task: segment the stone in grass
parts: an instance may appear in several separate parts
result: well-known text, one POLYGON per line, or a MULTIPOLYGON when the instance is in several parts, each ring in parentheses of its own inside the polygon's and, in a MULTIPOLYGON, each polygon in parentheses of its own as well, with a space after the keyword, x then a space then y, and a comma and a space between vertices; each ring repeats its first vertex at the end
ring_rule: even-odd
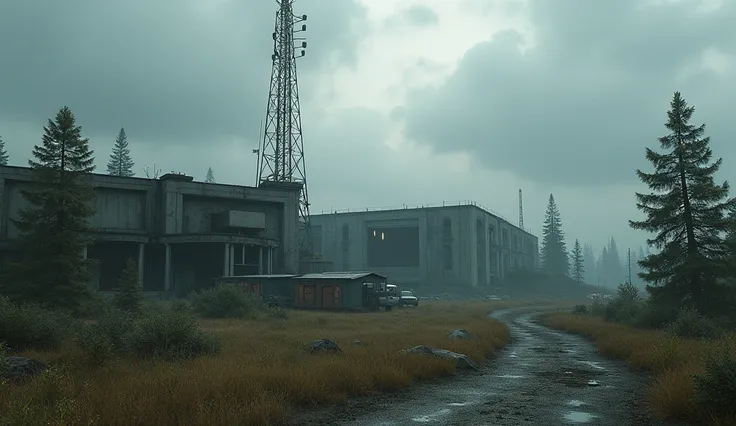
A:
POLYGON ((420 345, 403 351, 402 352, 433 356, 439 358, 456 360, 456 369, 463 370, 479 370, 478 364, 465 355, 442 349, 435 348, 424 345, 420 345))
POLYGON ((1 372, 4 378, 14 380, 19 380, 38 375, 44 372, 48 367, 46 364, 40 361, 25 357, 15 356, 8 356, 5 360, 6 364, 3 372, 1 372))
POLYGON ((331 353, 336 354, 343 353, 341 349, 337 344, 332 341, 328 339, 320 339, 312 342, 310 346, 309 352, 313 354, 322 353, 331 353))
POLYGON ((477 339, 477 337, 466 330, 464 329, 458 329, 451 331, 448 336, 452 339, 459 339, 468 340, 477 339))

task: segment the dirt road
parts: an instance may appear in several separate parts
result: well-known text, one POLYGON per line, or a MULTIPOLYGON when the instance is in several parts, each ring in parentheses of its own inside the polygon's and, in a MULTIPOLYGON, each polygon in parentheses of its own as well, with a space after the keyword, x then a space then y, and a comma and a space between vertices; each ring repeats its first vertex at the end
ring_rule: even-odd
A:
POLYGON ((593 344, 580 337, 554 331, 538 324, 533 320, 540 308, 522 308, 499 311, 491 316, 507 323, 512 331, 512 342, 483 368, 482 374, 466 375, 419 386, 398 394, 352 401, 349 405, 298 415, 291 425, 399 426, 408 425, 471 426, 491 425, 498 426, 538 425, 543 426, 566 425, 595 425, 628 426, 669 425, 674 424, 656 420, 649 414, 643 397, 648 378, 630 371, 623 362, 605 359, 598 355, 593 344))

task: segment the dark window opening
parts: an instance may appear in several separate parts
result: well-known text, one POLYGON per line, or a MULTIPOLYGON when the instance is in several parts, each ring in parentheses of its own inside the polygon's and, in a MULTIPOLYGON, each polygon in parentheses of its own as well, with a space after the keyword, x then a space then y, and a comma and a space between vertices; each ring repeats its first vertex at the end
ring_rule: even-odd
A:
POLYGON ((411 227, 368 228, 367 237, 368 259, 368 265, 371 267, 419 267, 419 228, 415 226, 411 227))

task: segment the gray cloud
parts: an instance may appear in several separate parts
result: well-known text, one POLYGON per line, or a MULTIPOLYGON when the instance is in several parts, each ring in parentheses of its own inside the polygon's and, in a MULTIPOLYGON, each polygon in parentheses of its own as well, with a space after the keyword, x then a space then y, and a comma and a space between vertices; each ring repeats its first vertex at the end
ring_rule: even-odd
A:
MULTIPOLYGON (((131 137, 151 143, 186 144, 202 143, 224 137, 254 137, 265 109, 270 71, 270 59, 276 4, 271 1, 134 0, 123 2, 92 0, 69 0, 62 2, 26 0, 5 2, 0 13, 0 57, 4 59, 0 72, 0 121, 36 123, 39 127, 63 105, 70 106, 89 135, 113 135, 124 125, 131 137)), ((308 13, 308 57, 300 61, 300 77, 307 81, 327 63, 350 63, 355 60, 354 47, 360 34, 353 31, 356 22, 364 18, 362 7, 354 0, 305 0, 296 3, 295 14, 308 13)))
POLYGON ((439 23, 439 18, 435 12, 428 7, 420 5, 415 5, 403 11, 403 16, 408 23, 418 26, 424 26, 435 25, 439 23))
POLYGON ((736 55, 736 37, 732 26, 736 19, 736 2, 725 2, 719 11, 708 13, 694 11, 697 2, 692 0, 645 7, 642 1, 628 0, 616 1, 532 0, 530 4, 536 46, 524 54, 519 53, 526 38, 515 31, 498 34, 491 41, 477 45, 466 54, 454 75, 442 87, 423 89, 409 96, 409 103, 399 113, 406 121, 406 135, 419 142, 429 144, 440 151, 468 151, 485 167, 512 172, 521 177, 550 184, 575 185, 626 183, 636 180, 633 170, 644 165, 643 146, 656 146, 656 137, 664 133, 665 112, 673 92, 680 89, 687 99, 698 107, 695 121, 713 123, 709 128, 719 156, 736 155, 736 147, 725 139, 736 137, 736 132, 725 125, 730 121, 725 102, 736 94, 734 74, 720 76, 710 72, 699 72, 678 80, 681 69, 698 62, 704 50, 712 47, 736 55))

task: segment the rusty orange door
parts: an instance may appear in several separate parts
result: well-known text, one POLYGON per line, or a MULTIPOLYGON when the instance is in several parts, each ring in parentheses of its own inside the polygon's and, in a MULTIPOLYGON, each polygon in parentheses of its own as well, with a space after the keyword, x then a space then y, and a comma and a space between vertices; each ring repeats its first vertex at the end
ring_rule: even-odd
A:
POLYGON ((326 285, 322 287, 322 306, 326 307, 330 307, 334 306, 334 287, 330 285, 326 285))
POLYGON ((310 306, 314 306, 316 301, 315 299, 316 293, 315 285, 304 285, 303 288, 303 301, 304 305, 310 306))

